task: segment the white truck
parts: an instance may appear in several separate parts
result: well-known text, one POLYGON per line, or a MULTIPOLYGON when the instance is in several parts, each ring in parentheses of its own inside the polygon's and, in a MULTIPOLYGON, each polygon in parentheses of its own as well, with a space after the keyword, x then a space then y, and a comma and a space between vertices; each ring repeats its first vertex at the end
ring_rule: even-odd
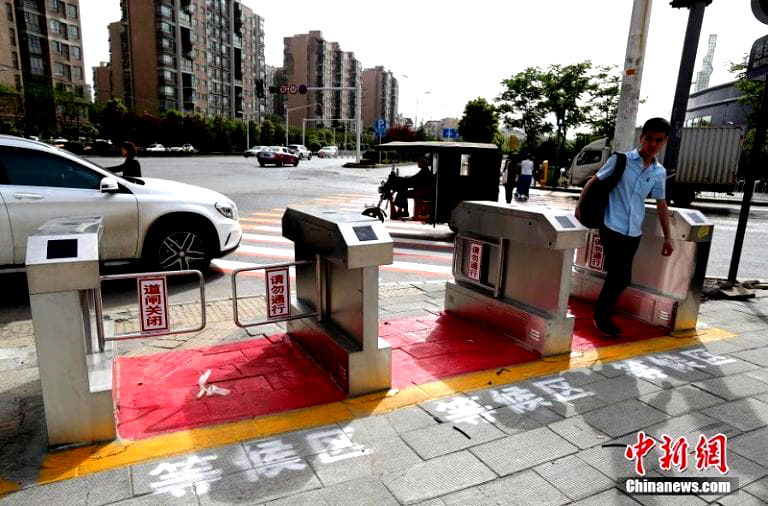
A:
MULTIPOLYGON (((726 127, 702 127, 684 128, 681 143, 677 170, 674 175, 668 173, 668 180, 674 178, 668 189, 668 198, 674 205, 686 207, 693 201, 697 193, 703 191, 725 192, 734 190, 737 179, 737 171, 743 147, 744 133, 743 128, 728 126, 726 127)), ((571 185, 583 186, 602 166, 612 153, 612 146, 606 146, 606 138, 592 142, 584 147, 573 160, 568 172, 568 180, 571 185)), ((641 129, 637 128, 635 137, 639 140, 641 129)), ((665 149, 659 155, 660 160, 664 159, 665 149)))

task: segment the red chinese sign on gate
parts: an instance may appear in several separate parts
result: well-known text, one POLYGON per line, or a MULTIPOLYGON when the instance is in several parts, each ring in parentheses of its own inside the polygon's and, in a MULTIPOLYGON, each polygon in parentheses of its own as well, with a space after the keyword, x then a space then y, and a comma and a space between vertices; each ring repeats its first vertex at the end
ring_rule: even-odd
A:
POLYGON ((282 268, 278 269, 266 270, 267 318, 290 317, 290 287, 289 272, 288 268, 282 268))
POLYGON ((167 292, 166 277, 137 278, 142 333, 155 333, 169 330, 167 292))
POLYGON ((482 243, 474 241, 469 241, 470 245, 470 253, 468 273, 468 278, 478 281, 480 280, 482 256, 482 243))
POLYGON ((589 268, 602 271, 604 268, 604 250, 600 240, 600 235, 595 234, 591 236, 588 252, 589 256, 588 263, 589 268))

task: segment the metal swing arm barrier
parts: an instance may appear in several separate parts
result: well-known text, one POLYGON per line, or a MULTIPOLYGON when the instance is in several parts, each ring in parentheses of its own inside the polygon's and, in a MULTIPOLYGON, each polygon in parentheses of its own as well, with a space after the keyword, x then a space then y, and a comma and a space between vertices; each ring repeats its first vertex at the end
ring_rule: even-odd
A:
POLYGON ((232 287, 233 315, 235 324, 241 328, 245 328, 311 317, 317 317, 318 321, 322 321, 322 309, 321 260, 318 254, 315 260, 306 260, 262 265, 237 269, 232 272, 232 287), (291 316, 270 318, 251 322, 242 322, 239 318, 237 288, 237 275, 244 272, 282 268, 301 265, 315 265, 315 284, 316 300, 318 301, 316 310, 314 311, 291 316))
POLYGON ((455 238, 454 243, 453 270, 453 274, 455 279, 468 283, 493 293, 494 298, 499 298, 501 291, 501 285, 504 278, 505 260, 506 255, 505 240, 500 237, 496 242, 478 238, 464 234, 458 233, 455 238), (464 255, 464 250, 463 241, 471 241, 497 248, 497 268, 495 284, 487 284, 468 277, 464 275, 461 269, 464 255), (460 255, 455 253, 461 252, 460 255))
POLYGON ((203 274, 198 270, 182 270, 180 271, 121 274, 101 276, 101 282, 108 281, 135 279, 147 277, 161 277, 166 278, 174 276, 197 275, 199 284, 201 317, 200 324, 194 327, 156 331, 120 334, 110 338, 105 337, 103 313, 103 302, 100 288, 93 290, 94 306, 96 321, 96 330, 100 352, 104 351, 106 341, 117 341, 161 336, 165 335, 195 332, 205 329, 206 323, 206 308, 204 282, 203 274))

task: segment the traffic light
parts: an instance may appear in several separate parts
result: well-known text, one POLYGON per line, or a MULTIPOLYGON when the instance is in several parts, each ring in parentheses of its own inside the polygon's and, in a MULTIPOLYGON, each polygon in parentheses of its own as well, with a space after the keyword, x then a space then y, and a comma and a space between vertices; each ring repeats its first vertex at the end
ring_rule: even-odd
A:
POLYGON ((264 81, 260 79, 256 81, 256 94, 257 98, 265 98, 265 92, 264 81))

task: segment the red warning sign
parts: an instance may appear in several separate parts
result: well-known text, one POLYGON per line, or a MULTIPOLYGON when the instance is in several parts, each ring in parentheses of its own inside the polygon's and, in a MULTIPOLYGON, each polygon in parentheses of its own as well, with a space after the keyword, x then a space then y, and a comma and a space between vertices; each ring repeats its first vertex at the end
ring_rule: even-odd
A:
POLYGON ((478 281, 480 280, 482 257, 482 243, 474 241, 469 241, 470 245, 470 253, 468 273, 468 278, 478 281))
POLYGON ((590 239, 588 255, 589 253, 588 264, 589 268, 602 271, 604 270, 604 250, 600 240, 600 236, 597 234, 593 234, 590 239))
POLYGON ((167 286, 165 277, 137 278, 138 286, 139 304, 141 319, 141 333, 155 333, 169 330, 167 294, 167 286))
POLYGON ((289 272, 288 268, 266 270, 267 314, 268 318, 281 318, 290 316, 290 285, 289 272))

